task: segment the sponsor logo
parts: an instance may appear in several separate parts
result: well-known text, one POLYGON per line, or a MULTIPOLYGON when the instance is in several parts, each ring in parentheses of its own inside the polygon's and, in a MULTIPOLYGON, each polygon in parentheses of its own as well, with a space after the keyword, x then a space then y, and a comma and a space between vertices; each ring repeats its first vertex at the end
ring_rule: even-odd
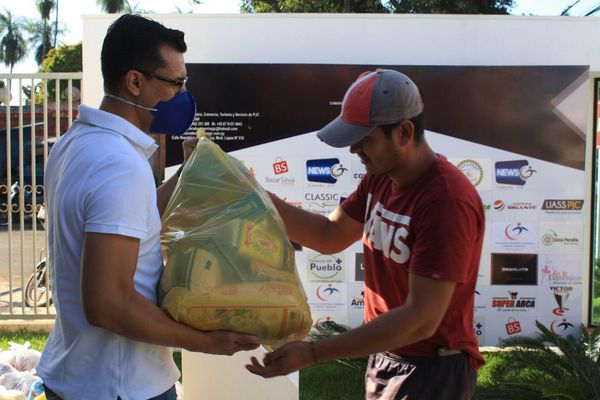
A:
POLYGON ((517 224, 510 224, 505 227, 504 232, 506 238, 510 240, 518 240, 526 236, 529 231, 529 229, 520 222, 515 223, 517 224))
POLYGON ((549 230, 541 236, 541 243, 545 246, 551 246, 555 244, 559 244, 567 246, 572 245, 576 246, 579 245, 579 239, 574 237, 572 238, 565 237, 561 237, 553 230, 549 230))
POLYGON ((514 185, 523 186, 530 177, 537 171, 532 168, 527 160, 516 160, 512 161, 500 161, 495 163, 495 168, 496 182, 500 184, 514 185))
POLYGON ((583 207, 584 200, 576 199, 545 199, 542 204, 542 209, 545 213, 550 214, 569 214, 580 213, 583 207))
POLYGON ((483 330, 484 326, 481 320, 474 320, 473 323, 473 330, 476 336, 479 338, 483 335, 483 330))
POLYGON ((363 310, 364 308, 364 291, 361 291, 360 297, 358 296, 352 296, 351 303, 350 301, 350 306, 352 309, 359 310, 363 310))
POLYGON ((563 285, 571 286, 574 285, 580 285, 582 282, 582 276, 580 275, 570 274, 566 271, 559 271, 549 265, 545 264, 541 269, 542 275, 541 284, 544 285, 545 284, 558 286, 563 285))
POLYGON ((340 194, 336 193, 314 193, 308 192, 310 193, 305 193, 304 198, 305 196, 305 200, 310 201, 328 201, 333 202, 337 204, 339 202, 340 198, 340 194))
POLYGON ((571 328, 574 328, 574 325, 567 320, 566 318, 563 318, 558 320, 554 320, 550 325, 550 329, 552 333, 559 335, 563 334, 566 331, 571 328))
POLYGON ((501 200, 496 200, 494 203, 494 210, 499 211, 501 211, 505 209, 506 207, 505 203, 501 200))
POLYGON ((508 319, 506 324, 505 325, 506 332, 508 335, 512 335, 520 333, 522 331, 520 323, 520 321, 516 320, 516 319, 512 317, 508 319))
POLYGON ((479 163, 474 160, 470 159, 460 161, 457 165, 457 168, 463 173, 472 184, 476 187, 482 182, 483 178, 483 168, 479 163))
POLYGON ((551 290, 553 294, 558 307, 553 309, 553 314, 561 316, 569 309, 564 306, 573 290, 573 286, 550 286, 550 290, 551 290))
POLYGON ((334 285, 330 283, 330 284, 318 286, 316 290, 316 297, 321 301, 328 301, 330 297, 331 297, 336 294, 339 294, 340 292, 334 285))
POLYGON ((308 273, 319 280, 330 281, 343 281, 343 263, 340 257, 329 255, 318 255, 308 260, 308 273))
POLYGON ((362 253, 356 253, 355 256, 355 281, 364 281, 364 254, 362 253))
POLYGON ((530 310, 535 308, 535 297, 518 297, 518 292, 508 291, 509 296, 503 297, 492 297, 491 305, 493 309, 500 311, 525 311, 530 310))
POLYGON ((537 266, 538 254, 518 254, 496 253, 492 253, 491 284, 494 285, 537 285, 537 266))
POLYGON ((273 167, 273 171, 275 175, 278 175, 288 173, 289 169, 287 162, 280 157, 277 157, 272 165, 273 167))
POLYGON ((348 170, 340 163, 338 158, 331 158, 327 159, 307 160, 306 165, 307 178, 309 182, 314 182, 331 184, 335 184, 340 177, 348 170))
POLYGON ((499 199, 494 202, 494 210, 498 211, 511 210, 536 210, 538 206, 530 202, 520 202, 506 203, 499 199))

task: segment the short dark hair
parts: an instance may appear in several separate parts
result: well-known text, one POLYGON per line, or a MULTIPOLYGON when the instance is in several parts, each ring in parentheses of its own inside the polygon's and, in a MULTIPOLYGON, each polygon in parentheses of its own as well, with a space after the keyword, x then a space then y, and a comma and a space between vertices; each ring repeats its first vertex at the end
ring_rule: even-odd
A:
MULTIPOLYGON (((422 113, 408 120, 412 122, 414 128, 414 140, 417 144, 424 135, 424 111, 422 113)), ((397 123, 383 125, 379 126, 385 134, 387 138, 390 138, 393 129, 401 123, 399 122, 397 123)))
POLYGON ((104 39, 101 54, 101 65, 105 91, 117 90, 120 79, 130 70, 139 69, 144 72, 154 72, 157 68, 165 66, 165 61, 160 54, 160 47, 165 44, 182 53, 187 50, 183 32, 175 29, 170 29, 151 19, 134 14, 124 14, 111 24, 104 39))

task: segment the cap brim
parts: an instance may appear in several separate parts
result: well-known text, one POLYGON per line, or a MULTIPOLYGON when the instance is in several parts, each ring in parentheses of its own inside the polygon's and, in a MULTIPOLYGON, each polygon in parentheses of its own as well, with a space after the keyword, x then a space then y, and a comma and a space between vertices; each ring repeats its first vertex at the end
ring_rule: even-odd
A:
POLYGON ((340 148, 350 146, 358 142, 369 134, 376 127, 365 126, 350 124, 342 120, 339 116, 320 130, 317 134, 318 138, 325 143, 333 147, 340 148))

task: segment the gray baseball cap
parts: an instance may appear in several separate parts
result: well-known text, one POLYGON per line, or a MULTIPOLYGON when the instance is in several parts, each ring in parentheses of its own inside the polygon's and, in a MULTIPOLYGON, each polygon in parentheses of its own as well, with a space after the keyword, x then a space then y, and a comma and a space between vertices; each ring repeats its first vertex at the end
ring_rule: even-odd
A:
POLYGON ((318 132, 317 136, 328 145, 339 148, 353 145, 365 137, 378 126, 397 123, 403 120, 410 119, 422 113, 424 108, 423 100, 417 87, 412 80, 405 75, 397 71, 388 69, 379 69, 361 74, 345 93, 342 105, 341 114, 318 132))

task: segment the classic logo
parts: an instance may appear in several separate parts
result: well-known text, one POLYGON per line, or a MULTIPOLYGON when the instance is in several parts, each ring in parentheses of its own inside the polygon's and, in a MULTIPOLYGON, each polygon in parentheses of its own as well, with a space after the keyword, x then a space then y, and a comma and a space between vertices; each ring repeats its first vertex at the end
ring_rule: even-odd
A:
POLYGON ((289 171, 288 165, 286 161, 280 157, 277 157, 274 162, 272 166, 273 166, 273 170, 275 175, 278 175, 286 173, 289 171))
POLYGON ((499 311, 524 311, 536 308, 535 307, 535 297, 518 297, 518 292, 508 291, 509 296, 505 297, 492 297, 491 307, 499 311))
POLYGON ((553 230, 549 230, 541 236, 541 241, 544 246, 551 246, 555 244, 560 244, 568 246, 571 245, 577 246, 580 242, 578 238, 574 237, 570 238, 566 237, 561 237, 553 230))
MULTIPOLYGON (((395 213, 385 209, 381 203, 377 202, 373 207, 367 220, 364 226, 363 238, 373 249, 381 250, 385 258, 390 258, 397 263, 401 264, 407 262, 410 257, 411 252, 409 247, 404 242, 409 233, 408 229, 411 218, 408 216, 395 213)), ((367 200, 367 206, 371 201, 371 194, 369 194, 367 200)))
POLYGON ((331 158, 327 159, 307 160, 306 165, 307 177, 308 181, 313 182, 332 184, 335 184, 337 181, 348 169, 341 164, 338 158, 331 158))
POLYGON ((495 168, 496 182, 500 184, 515 185, 523 186, 530 177, 537 171, 532 168, 527 160, 516 160, 512 161, 500 161, 495 163, 495 168))
POLYGON ((340 198, 340 194, 336 193, 332 193, 328 192, 324 193, 319 193, 309 192, 304 195, 306 201, 327 201, 332 202, 336 204, 339 202, 340 198))
POLYGON ((331 297, 336 294, 339 294, 340 292, 334 285, 330 283, 330 284, 318 286, 316 290, 316 296, 319 300, 324 301, 328 301, 330 297, 331 297))
POLYGON ((542 205, 542 210, 549 213, 556 212, 568 212, 581 211, 583 206, 584 200, 572 199, 545 199, 542 205))
POLYGON ((519 321, 512 317, 508 319, 506 325, 505 323, 505 328, 508 335, 512 335, 520 333, 522 331, 521 326, 519 321))
POLYGON ((476 187, 482 182, 483 178, 483 169, 481 165, 477 161, 470 159, 460 161, 457 165, 457 168, 465 175, 472 184, 476 187))
POLYGON ((339 281, 343 280, 343 261, 338 257, 330 255, 323 255, 321 254, 309 259, 308 264, 308 270, 310 274, 320 280, 331 281, 339 281))

